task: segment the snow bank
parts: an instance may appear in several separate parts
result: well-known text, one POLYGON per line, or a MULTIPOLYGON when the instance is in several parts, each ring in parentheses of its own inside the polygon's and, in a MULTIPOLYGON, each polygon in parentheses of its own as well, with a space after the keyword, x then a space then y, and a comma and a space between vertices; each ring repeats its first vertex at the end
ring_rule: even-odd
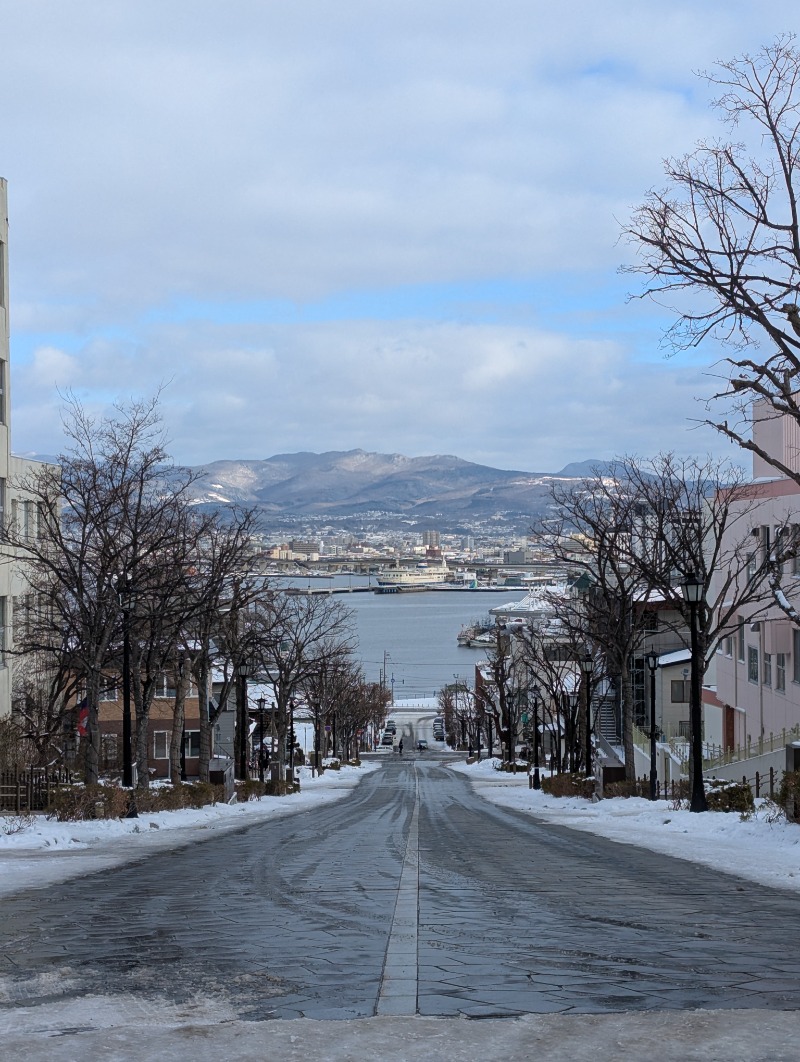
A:
POLYGON ((738 813, 709 812, 700 814, 672 809, 667 801, 652 802, 638 798, 604 800, 596 803, 578 798, 555 798, 529 788, 526 773, 515 775, 497 771, 491 759, 472 764, 450 764, 451 769, 467 774, 477 793, 497 804, 530 814, 539 819, 701 864, 766 885, 800 891, 800 826, 784 821, 770 822, 768 809, 764 801, 757 801, 757 812, 753 818, 743 821, 738 813))
POLYGON ((301 792, 283 797, 267 797, 241 804, 219 804, 198 809, 142 814, 138 819, 60 822, 37 815, 30 819, 0 814, 0 896, 25 888, 41 887, 140 858, 146 853, 184 846, 197 840, 203 833, 225 831, 268 819, 280 817, 343 798, 369 771, 376 770, 380 764, 364 763, 360 768, 345 766, 314 778, 309 768, 300 768, 301 792))

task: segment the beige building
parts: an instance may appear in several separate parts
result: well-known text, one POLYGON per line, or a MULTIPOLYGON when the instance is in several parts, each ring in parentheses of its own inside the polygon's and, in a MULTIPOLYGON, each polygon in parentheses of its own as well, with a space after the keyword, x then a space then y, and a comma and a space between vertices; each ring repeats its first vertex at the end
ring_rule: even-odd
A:
MULTIPOLYGON (((4 522, 14 518, 20 528, 33 535, 38 534, 36 505, 18 486, 39 464, 10 454, 10 430, 11 408, 9 390, 9 366, 10 344, 7 181, 0 177, 0 519, 4 522)), ((12 658, 8 651, 13 638, 13 601, 25 593, 26 585, 21 567, 6 555, 0 558, 0 717, 10 714, 12 706, 12 658)))
MULTIPOLYGON (((10 465, 9 395, 8 391, 10 338, 9 315, 7 182, 0 177, 0 512, 3 520, 8 518, 10 500, 8 493, 10 465)), ((9 644, 12 591, 12 564, 0 559, 0 717, 11 712, 11 670, 7 649, 9 644)))

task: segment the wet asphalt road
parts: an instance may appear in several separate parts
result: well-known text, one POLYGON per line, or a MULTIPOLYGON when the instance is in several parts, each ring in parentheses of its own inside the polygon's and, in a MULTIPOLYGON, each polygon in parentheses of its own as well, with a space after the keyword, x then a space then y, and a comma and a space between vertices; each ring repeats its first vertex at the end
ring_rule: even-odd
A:
POLYGON ((104 994, 180 1003, 213 998, 244 1020, 299 1017, 338 1018, 398 1014, 496 1016, 531 1013, 601 1013, 633 1010, 763 1008, 794 1010, 800 1002, 800 959, 797 955, 798 901, 796 897, 679 860, 544 823, 481 800, 463 778, 438 765, 431 755, 387 759, 382 769, 367 776, 352 796, 332 805, 255 826, 62 885, 5 899, 0 910, 0 998, 5 1009, 104 994))

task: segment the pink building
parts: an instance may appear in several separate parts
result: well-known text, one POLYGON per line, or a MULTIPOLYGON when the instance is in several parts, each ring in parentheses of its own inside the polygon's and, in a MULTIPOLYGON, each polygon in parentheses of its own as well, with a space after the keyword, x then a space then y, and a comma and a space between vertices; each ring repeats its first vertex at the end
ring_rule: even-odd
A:
MULTIPOLYGON (((723 742, 726 748, 758 742, 800 724, 800 629, 775 602, 775 596, 766 585, 764 602, 748 604, 738 612, 739 620, 717 647, 716 665, 717 697, 723 708, 723 742)), ((800 485, 778 474, 775 468, 755 454, 753 464, 754 478, 740 504, 747 511, 747 547, 751 571, 774 555, 776 544, 795 536, 800 525, 800 485)), ((766 403, 756 403, 753 412, 753 439, 766 451, 776 456, 788 470, 800 472, 800 427, 794 421, 770 414, 766 403)), ((780 583, 785 602, 800 608, 800 557, 784 562, 780 583)))

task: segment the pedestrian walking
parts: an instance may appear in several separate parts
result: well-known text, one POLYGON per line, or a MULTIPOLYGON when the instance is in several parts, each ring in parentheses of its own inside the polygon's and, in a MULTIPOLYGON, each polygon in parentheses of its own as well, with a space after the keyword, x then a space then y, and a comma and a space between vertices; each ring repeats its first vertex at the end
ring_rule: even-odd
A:
POLYGON ((401 737, 398 747, 399 755, 402 756, 403 752, 403 741, 401 737))

